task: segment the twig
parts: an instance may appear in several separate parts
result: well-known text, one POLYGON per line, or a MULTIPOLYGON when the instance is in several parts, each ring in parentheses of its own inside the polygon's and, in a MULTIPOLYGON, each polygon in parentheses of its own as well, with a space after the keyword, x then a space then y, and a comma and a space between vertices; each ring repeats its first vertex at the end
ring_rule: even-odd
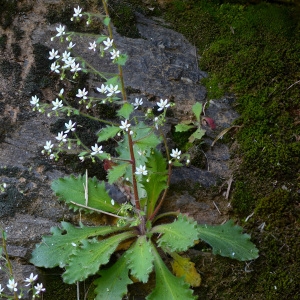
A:
POLYGON ((300 82, 300 80, 294 83, 289 87, 288 86, 287 91, 289 89, 296 84, 300 82))
POLYGON ((72 202, 72 204, 80 207, 83 208, 97 212, 105 214, 118 218, 123 219, 128 219, 125 217, 119 216, 105 211, 97 209, 90 207, 77 203, 73 201, 70 201, 71 204, 72 202))
POLYGON ((231 187, 233 181, 233 177, 231 176, 227 182, 228 185, 227 190, 225 195, 225 199, 228 200, 231 187))
POLYGON ((222 214, 219 209, 214 200, 213 203, 220 215, 222 215, 222 214))

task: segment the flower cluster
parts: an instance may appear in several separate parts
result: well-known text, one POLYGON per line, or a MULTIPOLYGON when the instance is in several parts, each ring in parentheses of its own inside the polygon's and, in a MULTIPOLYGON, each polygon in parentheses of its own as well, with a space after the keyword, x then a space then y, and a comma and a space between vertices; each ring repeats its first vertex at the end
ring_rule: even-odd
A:
MULTIPOLYGON (((32 273, 31 273, 29 277, 24 280, 25 285, 26 287, 30 287, 29 291, 32 291, 33 297, 32 295, 32 299, 38 298, 40 294, 46 290, 43 286, 43 284, 41 283, 36 283, 36 285, 35 286, 35 282, 39 276, 32 273)), ((23 288, 19 288, 18 286, 18 282, 16 282, 14 278, 10 278, 6 286, 11 293, 15 293, 19 294, 17 298, 22 299, 23 295, 23 288)), ((4 294, 5 288, 0 283, 0 297, 6 297, 10 300, 10 296, 4 294)))

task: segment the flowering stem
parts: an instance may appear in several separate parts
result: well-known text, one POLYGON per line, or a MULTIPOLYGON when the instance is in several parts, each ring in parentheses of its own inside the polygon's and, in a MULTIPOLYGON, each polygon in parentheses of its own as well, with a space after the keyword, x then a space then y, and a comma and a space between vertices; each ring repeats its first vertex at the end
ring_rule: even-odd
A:
POLYGON ((129 132, 128 131, 128 136, 129 146, 131 161, 130 160, 132 167, 132 178, 133 190, 134 194, 135 206, 137 210, 140 210, 140 203, 138 194, 137 183, 135 176, 136 167, 135 160, 134 152, 133 147, 133 143, 132 138, 129 132))
MULTIPOLYGON (((119 76, 121 84, 121 90, 122 96, 124 101, 127 102, 127 98, 124 81, 123 72, 122 66, 118 64, 119 76)), ((109 17, 109 12, 106 0, 102 0, 102 1, 106 16, 109 17)), ((110 22, 107 26, 109 34, 109 38, 111 39, 113 38, 113 34, 111 24, 110 22)), ((114 44, 114 49, 115 47, 115 42, 114 44)))

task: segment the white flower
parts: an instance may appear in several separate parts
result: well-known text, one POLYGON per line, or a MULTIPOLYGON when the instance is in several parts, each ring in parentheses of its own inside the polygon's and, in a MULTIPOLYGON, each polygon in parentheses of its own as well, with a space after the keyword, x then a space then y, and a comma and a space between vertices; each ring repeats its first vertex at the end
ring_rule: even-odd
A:
POLYGON ((111 203, 114 207, 115 202, 114 199, 111 199, 111 203))
POLYGON ((65 26, 59 25, 59 27, 56 27, 56 29, 58 33, 56 35, 57 37, 61 36, 65 34, 65 26))
POLYGON ((73 64, 74 62, 75 64, 75 58, 70 57, 64 61, 65 65, 61 68, 68 68, 72 66, 73 64))
POLYGON ((81 89, 83 90, 79 89, 78 90, 78 94, 75 95, 80 98, 87 99, 86 95, 88 94, 88 91, 85 90, 85 88, 81 89))
POLYGON ((136 167, 136 170, 135 174, 138 175, 147 175, 148 173, 147 169, 146 171, 146 166, 144 165, 145 166, 140 165, 139 167, 136 167))
POLYGON ((74 45, 72 41, 71 41, 68 46, 67 49, 69 49, 69 50, 73 48, 76 44, 76 42, 74 45))
POLYGON ((96 47, 97 47, 95 40, 92 44, 90 41, 89 45, 90 43, 90 47, 87 48, 94 51, 96 51, 96 47))
POLYGON ((85 158, 84 156, 79 156, 80 161, 82 162, 86 159, 85 158))
POLYGON ((57 63, 55 62, 51 64, 51 71, 56 73, 60 73, 59 69, 60 67, 60 65, 59 64, 55 64, 57 63))
POLYGON ((172 153, 169 155, 172 157, 179 160, 180 159, 181 151, 178 150, 178 148, 174 149, 176 150, 172 149, 172 153))
POLYGON ((1 283, 0 286, 0 296, 1 294, 4 289, 4 287, 3 289, 1 283))
POLYGON ((63 134, 65 133, 62 131, 59 133, 58 133, 57 137, 54 137, 60 142, 66 142, 67 141, 66 136, 67 138, 67 134, 63 134))
POLYGON ((71 54, 70 52, 64 51, 64 53, 62 55, 62 61, 64 62, 68 60, 71 54))
POLYGON ((121 121, 121 126, 118 126, 123 130, 128 131, 128 130, 131 125, 132 124, 128 124, 126 119, 125 121, 121 121))
POLYGON ((114 48, 110 53, 111 55, 111 59, 114 60, 114 59, 119 57, 120 56, 120 52, 118 49, 117 52, 114 48))
POLYGON ((74 12, 73 16, 76 17, 81 17, 82 16, 81 12, 82 10, 83 9, 78 6, 78 8, 74 8, 74 12))
POLYGON ((62 88, 59 93, 59 95, 61 98, 64 92, 64 89, 62 88))
POLYGON ((49 56, 50 54, 49 59, 50 60, 51 60, 55 58, 57 59, 61 56, 58 55, 58 51, 56 49, 56 52, 53 48, 50 52, 49 50, 49 56))
POLYGON ((17 281, 16 283, 14 279, 9 279, 9 283, 8 281, 7 287, 12 291, 16 292, 17 290, 17 281))
POLYGON ((69 71, 74 72, 76 72, 81 70, 80 66, 79 68, 79 63, 76 65, 75 61, 71 66, 71 70, 69 71))
POLYGON ((51 152, 54 145, 52 144, 51 139, 50 141, 46 141, 46 145, 44 147, 45 150, 49 152, 51 152))
POLYGON ((158 107, 159 105, 158 111, 161 111, 166 108, 170 106, 170 104, 168 104, 168 100, 167 99, 165 100, 160 99, 160 102, 157 102, 158 107))
POLYGON ((112 47, 113 43, 113 39, 111 40, 110 40, 109 36, 106 41, 103 41, 103 42, 106 47, 105 46, 104 50, 110 49, 108 48, 112 47))
POLYGON ((51 159, 51 160, 55 158, 55 154, 50 154, 49 158, 51 159))
POLYGON ((141 97, 141 99, 135 98, 135 102, 133 103, 134 109, 136 109, 140 106, 143 105, 143 101, 141 97))
POLYGON ((100 154, 104 152, 100 149, 102 149, 102 146, 98 146, 96 142, 95 146, 92 146, 91 148, 93 152, 90 154, 93 155, 100 154))
POLYGON ((69 120, 69 123, 65 123, 66 128, 67 130, 63 132, 65 133, 69 133, 71 131, 75 131, 75 128, 74 128, 76 124, 76 122, 74 123, 73 124, 71 120, 69 120))
POLYGON ((30 103, 30 104, 35 106, 38 107, 39 107, 39 98, 35 95, 36 96, 32 96, 30 103))
POLYGON ((59 108, 63 107, 63 104, 61 99, 60 101, 57 97, 55 101, 52 101, 53 106, 52 110, 55 110, 59 108))
POLYGON ((36 286, 35 285, 36 293, 37 294, 41 293, 39 292, 43 292, 47 289, 43 288, 43 284, 41 283, 39 284, 38 282, 36 286))
POLYGON ((107 93, 107 85, 106 87, 103 83, 99 89, 98 87, 96 88, 98 92, 105 94, 107 93))
POLYGON ((33 275, 33 273, 31 273, 28 279, 27 277, 25 280, 25 282, 29 283, 24 286, 28 286, 32 284, 38 277, 38 275, 33 275))
POLYGON ((107 96, 112 96, 114 94, 120 93, 120 90, 118 90, 118 85, 114 86, 111 84, 108 88, 108 85, 106 89, 108 93, 107 96))

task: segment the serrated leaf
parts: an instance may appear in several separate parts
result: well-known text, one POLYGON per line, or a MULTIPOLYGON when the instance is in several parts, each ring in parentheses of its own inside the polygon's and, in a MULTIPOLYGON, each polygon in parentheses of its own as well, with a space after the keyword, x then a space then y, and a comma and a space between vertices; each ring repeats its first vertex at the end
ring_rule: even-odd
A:
POLYGON ((145 135, 144 137, 139 139, 135 139, 134 143, 136 147, 143 151, 148 149, 148 150, 153 148, 154 149, 160 142, 160 138, 159 140, 158 136, 153 132, 150 133, 145 135))
POLYGON ((82 240, 93 237, 98 236, 102 236, 122 230, 121 228, 108 226, 90 227, 75 227, 69 223, 65 222, 61 222, 62 229, 55 227, 51 228, 52 236, 44 236, 41 243, 37 245, 35 249, 32 254, 30 262, 39 267, 52 268, 56 266, 64 267, 67 263, 71 254, 73 253, 82 240))
POLYGON ((124 232, 122 233, 100 241, 95 240, 91 241, 85 240, 82 241, 82 246, 76 249, 76 251, 71 255, 65 268, 66 270, 63 274, 63 279, 65 283, 71 284, 77 281, 81 281, 85 279, 89 276, 95 274, 99 270, 100 266, 106 264, 109 260, 112 254, 116 249, 120 242, 124 240, 135 236, 135 234, 128 232, 124 232))
POLYGON ((104 211, 117 214, 121 206, 116 202, 113 206, 111 203, 111 198, 108 194, 105 188, 105 183, 103 182, 100 183, 96 178, 88 178, 88 201, 87 205, 86 205, 85 192, 85 187, 86 181, 85 176, 80 176, 77 178, 71 175, 70 177, 59 178, 59 179, 53 181, 51 187, 52 189, 60 199, 64 201, 75 211, 82 209, 88 212, 92 212, 92 210, 88 210, 81 207, 83 206, 87 206, 92 209, 104 211), (76 203, 80 205, 81 206, 77 206, 76 203))
POLYGON ((128 120, 130 118, 130 114, 132 113, 134 109, 133 105, 127 102, 123 104, 121 108, 117 111, 117 115, 124 118, 128 120))
POLYGON ((122 297, 127 294, 127 285, 133 283, 131 279, 130 279, 128 275, 129 271, 127 265, 126 257, 124 253, 113 266, 107 269, 98 271, 101 277, 95 280, 94 283, 97 286, 95 290, 96 295, 95 300, 110 300, 112 299, 117 300, 124 298, 122 297))
POLYGON ((114 61, 119 65, 120 65, 124 66, 126 63, 128 59, 128 56, 126 54, 122 54, 114 61))
POLYGON ((126 257, 128 265, 128 267, 131 271, 131 275, 132 275, 140 281, 146 283, 153 268, 153 261, 154 257, 151 250, 151 242, 147 240, 146 236, 142 235, 138 239, 131 247, 126 253, 126 257))
POLYGON ((178 132, 184 132, 189 130, 193 128, 195 128, 195 126, 194 125, 190 125, 184 124, 180 123, 182 124, 177 124, 175 127, 175 131, 178 132))
POLYGON ((200 117, 202 113, 202 104, 198 102, 197 102, 192 106, 192 110, 198 122, 199 124, 200 122, 200 117))
POLYGON ((258 254, 258 250, 254 244, 250 240, 250 236, 247 234, 242 234, 243 228, 234 224, 232 220, 230 220, 222 225, 213 226, 205 225, 198 225, 199 237, 213 248, 213 253, 218 254, 222 256, 228 257, 242 261, 250 260, 255 259, 259 256, 258 254))
POLYGON ((105 141, 116 136, 116 135, 121 129, 119 127, 113 126, 108 126, 102 129, 97 133, 98 137, 97 143, 98 142, 105 141))
POLYGON ((158 240, 158 246, 171 251, 172 252, 176 252, 185 251, 189 248, 193 246, 195 241, 198 240, 198 234, 199 236, 198 230, 196 226, 197 224, 192 218, 188 218, 187 216, 180 214, 176 220, 172 223, 159 225, 152 228, 151 232, 161 233, 162 235, 158 240))
POLYGON ((187 282, 190 286, 195 287, 199 287, 201 283, 201 277, 199 273, 197 271, 195 267, 195 263, 191 262, 189 258, 186 258, 182 257, 176 253, 171 253, 171 257, 172 256, 174 260, 171 264, 172 265, 173 273, 178 277, 184 277, 185 282, 187 282))
POLYGON ((103 24, 107 26, 108 26, 110 22, 110 18, 109 17, 105 17, 103 20, 103 24))
POLYGON ((196 128, 198 129, 189 137, 189 142, 192 143, 196 140, 194 139, 199 139, 199 140, 204 136, 206 131, 200 128, 196 128))
POLYGON ((112 184, 118 180, 121 177, 125 174, 127 167, 130 167, 130 164, 128 163, 123 163, 121 164, 116 166, 112 166, 112 168, 108 170, 108 173, 107 178, 109 183, 112 184))
POLYGON ((154 262, 156 281, 156 285, 154 289, 151 294, 146 297, 147 300, 169 299, 176 300, 185 300, 196 299, 196 297, 192 295, 193 291, 189 288, 188 284, 184 282, 183 278, 179 278, 173 275, 166 266, 157 252, 153 245, 154 262))

